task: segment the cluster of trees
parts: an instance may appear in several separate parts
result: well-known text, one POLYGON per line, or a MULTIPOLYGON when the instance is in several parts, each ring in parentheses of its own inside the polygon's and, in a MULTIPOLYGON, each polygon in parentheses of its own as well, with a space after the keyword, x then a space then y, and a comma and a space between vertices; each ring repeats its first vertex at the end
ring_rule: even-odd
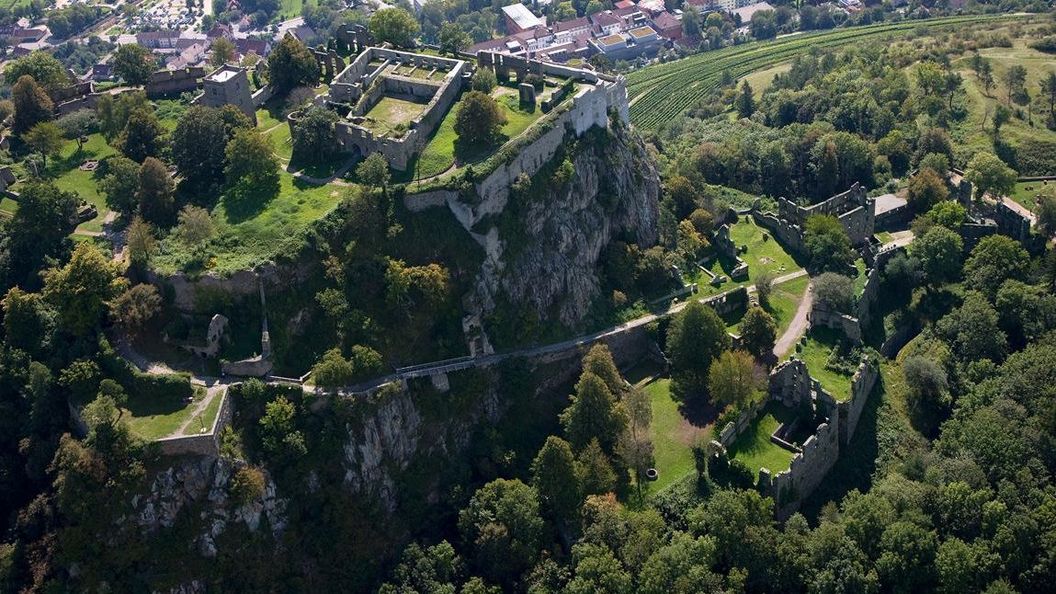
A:
POLYGON ((103 14, 103 8, 87 4, 77 3, 61 9, 48 10, 48 27, 53 35, 60 39, 64 39, 80 32, 101 18, 103 14))

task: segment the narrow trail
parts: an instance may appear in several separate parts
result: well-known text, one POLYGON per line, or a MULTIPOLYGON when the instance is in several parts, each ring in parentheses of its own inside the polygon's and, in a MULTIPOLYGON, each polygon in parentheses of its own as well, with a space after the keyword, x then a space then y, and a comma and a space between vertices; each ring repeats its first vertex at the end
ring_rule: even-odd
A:
POLYGON ((808 315, 813 302, 813 286, 809 283, 800 301, 794 316, 789 326, 778 339, 775 344, 773 351, 778 360, 781 360, 792 348, 795 344, 806 332, 809 326, 808 315))

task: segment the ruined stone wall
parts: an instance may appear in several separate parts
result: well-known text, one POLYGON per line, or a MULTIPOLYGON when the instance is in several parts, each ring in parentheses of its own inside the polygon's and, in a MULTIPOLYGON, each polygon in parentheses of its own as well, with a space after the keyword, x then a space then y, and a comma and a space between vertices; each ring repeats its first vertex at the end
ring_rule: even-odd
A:
POLYGON ((779 401, 787 407, 796 407, 811 401, 817 382, 810 377, 805 362, 794 358, 780 364, 771 371, 768 380, 768 393, 771 400, 779 401))
POLYGON ((148 97, 153 99, 195 90, 200 86, 200 79, 206 75, 205 69, 201 67, 190 67, 182 70, 172 71, 166 70, 155 72, 146 83, 145 90, 148 97))
POLYGON ((875 201, 867 196, 864 187, 855 182, 848 190, 817 204, 803 207, 785 198, 777 198, 779 210, 778 217, 793 227, 802 228, 810 216, 822 214, 836 216, 847 232, 852 244, 858 245, 869 241, 875 230, 875 201))
POLYGON ((830 418, 830 422, 820 424, 816 432, 803 443, 802 452, 794 454, 788 469, 773 475, 766 469, 760 469, 758 486, 762 492, 769 495, 775 500, 778 518, 783 520, 799 509, 801 502, 815 490, 838 459, 840 454, 840 444, 838 426, 830 418))
POLYGON ((805 250, 802 233, 800 227, 781 218, 770 213, 765 213, 754 211, 752 213, 753 218, 757 224, 767 229, 775 237, 780 241, 783 246, 797 254, 802 254, 805 250))
POLYGON ((862 340, 861 327, 858 318, 836 311, 826 304, 819 301, 814 301, 808 314, 808 318, 811 326, 817 326, 829 328, 842 333, 854 344, 861 344, 862 340))
POLYGON ((226 389, 220 396, 222 400, 213 426, 209 432, 203 434, 165 438, 156 441, 160 449, 161 454, 167 456, 176 456, 187 455, 213 457, 219 456, 219 441, 222 430, 229 425, 233 416, 233 399, 226 389))
POLYGON ((739 435, 744 432, 759 413, 765 405, 765 399, 748 406, 740 412, 735 420, 726 424, 721 431, 719 435, 718 441, 723 447, 728 448, 732 445, 739 435))
POLYGON ((851 388, 851 396, 847 401, 839 402, 838 406, 840 417, 840 437, 842 443, 847 444, 853 436, 863 410, 879 375, 879 368, 875 362, 864 357, 852 379, 851 388))
POLYGON ((215 311, 199 311, 199 300, 204 297, 219 294, 231 299, 236 300, 246 297, 254 297, 259 293, 258 273, 266 287, 285 288, 305 280, 309 271, 307 265, 286 265, 266 264, 254 270, 243 270, 226 277, 209 274, 193 277, 184 273, 164 274, 153 271, 147 272, 147 282, 158 287, 160 293, 172 301, 172 305, 182 312, 212 315, 215 311))

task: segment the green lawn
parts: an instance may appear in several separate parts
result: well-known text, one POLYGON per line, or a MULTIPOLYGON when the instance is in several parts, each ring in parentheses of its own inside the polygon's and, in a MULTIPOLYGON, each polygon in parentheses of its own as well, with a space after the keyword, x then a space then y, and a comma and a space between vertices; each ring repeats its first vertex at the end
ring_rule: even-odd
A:
POLYGON ((77 143, 72 141, 67 142, 58 156, 48 160, 48 174, 60 189, 76 192, 81 198, 96 206, 99 213, 97 217, 78 226, 77 230, 95 232, 102 231, 102 221, 108 211, 105 201, 105 196, 98 190, 93 172, 80 170, 81 164, 87 160, 101 160, 118 152, 109 145, 101 134, 96 133, 89 136, 82 149, 78 151, 77 143))
POLYGON ((855 296, 860 296, 864 292, 864 288, 867 280, 867 269, 866 264, 863 258, 858 258, 855 262, 855 267, 857 271, 857 274, 854 279, 854 283, 853 287, 855 296))
POLYGON ((363 126, 372 130, 376 135, 397 138, 402 137, 404 132, 409 128, 410 122, 421 115, 426 107, 426 103, 414 102, 387 96, 383 96, 364 116, 363 126))
POLYGON ((803 276, 774 286, 770 297, 769 307, 767 309, 778 325, 778 337, 788 328, 810 281, 809 277, 803 276))
POLYGON ((766 69, 757 71, 744 77, 742 80, 748 82, 752 89, 755 97, 761 97, 765 91, 772 83, 776 75, 786 73, 791 70, 791 63, 784 63, 766 69))
MULTIPOLYGON (((204 390, 196 389, 193 402, 189 402, 173 399, 161 401, 151 396, 129 397, 129 401, 123 409, 124 415, 132 432, 143 439, 148 440, 154 440, 175 434, 183 424, 190 416, 197 402, 206 395, 204 390)), ((212 419, 216 417, 216 410, 212 410, 212 419)))
POLYGON ((875 234, 874 236, 881 244, 885 244, 893 240, 893 236, 890 232, 886 231, 882 231, 875 234))
POLYGON ((710 266, 710 271, 727 277, 727 281, 717 286, 711 285, 707 276, 698 269, 694 269, 689 275, 690 281, 697 282, 700 292, 705 295, 716 294, 741 286, 751 285, 761 272, 769 272, 775 276, 781 276, 801 269, 789 253, 763 228, 757 225, 750 216, 744 216, 730 229, 730 237, 736 246, 747 246, 747 251, 739 255, 748 264, 749 272, 747 280, 734 282, 728 278, 735 265, 734 261, 723 258, 712 259, 710 266))
POLYGON ((291 134, 288 126, 280 126, 273 129, 267 135, 271 142, 276 155, 282 159, 288 160, 292 159, 293 152, 291 134))
MULTIPOLYGON (((968 117, 956 125, 952 131, 957 162, 965 162, 978 151, 994 152, 989 119, 998 104, 1006 104, 1007 95, 1004 85, 999 82, 987 95, 969 66, 969 58, 965 57, 953 62, 963 78, 967 101, 968 117)), ((980 51, 981 56, 989 58, 993 66, 995 80, 1000 81, 1003 74, 1013 65, 1025 66, 1028 74, 1026 88, 1036 95, 1040 80, 1053 68, 1052 56, 1027 47, 1025 39, 1014 39, 1013 48, 986 48, 980 51)), ((1056 142, 1056 132, 1044 128, 1044 117, 1034 115, 1033 127, 1026 121, 1014 117, 1001 128, 1001 139, 1014 147, 1028 138, 1056 142)), ((1054 174, 1056 171, 1046 171, 1045 174, 1054 174)))
POLYGON ((1033 181, 1031 182, 1017 182, 1010 197, 1015 201, 1026 208, 1033 211, 1036 206, 1035 200, 1037 195, 1044 189, 1051 189, 1056 187, 1056 181, 1033 181))
POLYGON ((18 207, 18 203, 10 198, 5 197, 0 200, 0 215, 7 217, 13 216, 18 207))
POLYGON ((257 123, 257 127, 263 131, 278 125, 286 123, 273 116, 271 111, 266 108, 261 108, 256 111, 257 123))
POLYGON ((700 427, 692 425, 679 411, 679 405, 671 396, 669 378, 661 378, 649 382, 643 389, 650 399, 652 411, 651 437, 654 449, 655 467, 659 473, 658 479, 650 489, 657 492, 696 470, 692 448, 695 443, 710 439, 712 432, 712 426, 700 427))
POLYGON ((819 382, 823 388, 839 401, 850 399, 850 388, 852 376, 826 369, 826 363, 834 346, 838 345, 839 337, 836 331, 825 328, 813 328, 806 336, 806 344, 798 355, 806 364, 810 375, 819 382))
MULTIPOLYGON (((214 257, 209 260, 208 269, 221 273, 252 268, 284 251, 296 249, 300 232, 334 208, 346 193, 346 189, 335 186, 316 186, 298 181, 285 172, 281 174, 281 188, 279 194, 265 204, 229 204, 225 195, 212 212, 219 228, 219 236, 212 244, 223 246, 214 250, 214 257)), ((162 241, 159 253, 153 260, 154 267, 160 271, 170 273, 183 269, 192 259, 189 251, 172 236, 162 241)))
MULTIPOLYGON (((456 143, 457 137, 454 128, 457 111, 461 101, 454 104, 439 125, 417 160, 417 164, 412 164, 409 173, 415 177, 431 177, 444 172, 456 163, 456 143)), ((521 107, 515 88, 499 86, 493 93, 507 119, 502 131, 503 135, 508 139, 514 138, 523 132, 533 123, 542 117, 542 111, 537 107, 530 111, 521 107)), ((487 158, 494 150, 467 152, 458 155, 459 166, 481 161, 487 158)))
POLYGON ((791 420, 794 412, 778 403, 772 402, 767 404, 756 418, 734 442, 728 450, 729 457, 742 461, 758 475, 758 469, 766 467, 773 475, 787 469, 794 454, 770 441, 770 436, 783 421, 791 420))

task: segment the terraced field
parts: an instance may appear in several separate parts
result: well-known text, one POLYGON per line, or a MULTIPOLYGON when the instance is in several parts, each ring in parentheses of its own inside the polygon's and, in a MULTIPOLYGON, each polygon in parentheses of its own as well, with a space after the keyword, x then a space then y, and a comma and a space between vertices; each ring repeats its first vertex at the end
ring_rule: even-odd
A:
POLYGON ((646 129, 657 129, 683 113, 720 84, 723 72, 727 71, 736 79, 790 60, 798 54, 817 48, 832 48, 864 41, 907 35, 923 28, 936 29, 1021 18, 1017 15, 972 15, 918 20, 793 35, 765 42, 755 42, 702 53, 679 60, 647 67, 627 75, 628 94, 631 101, 630 118, 636 126, 646 129))

